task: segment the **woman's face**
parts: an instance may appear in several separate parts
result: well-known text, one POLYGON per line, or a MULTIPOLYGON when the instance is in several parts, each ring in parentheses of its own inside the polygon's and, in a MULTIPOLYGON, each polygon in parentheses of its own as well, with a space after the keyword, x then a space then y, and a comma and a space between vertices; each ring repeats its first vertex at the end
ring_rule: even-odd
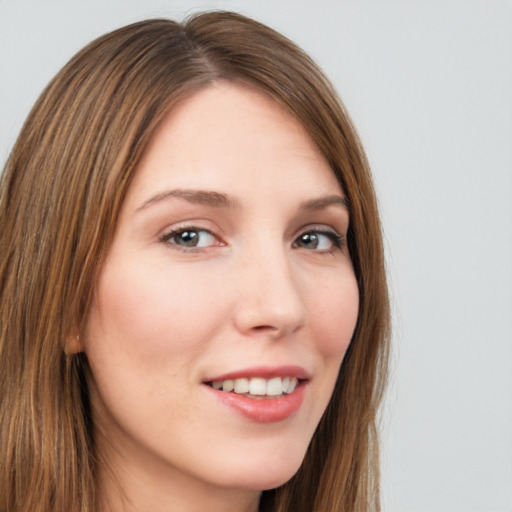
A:
POLYGON ((300 124, 269 98, 248 88, 221 82, 196 93, 178 105, 163 122, 141 162, 122 208, 115 236, 103 266, 88 320, 83 345, 92 369, 91 396, 94 422, 110 441, 100 445, 123 474, 131 474, 135 480, 180 482, 182 489, 196 484, 213 488, 253 491, 276 487, 288 480, 297 470, 316 427, 328 403, 358 316, 358 289, 345 239, 349 218, 342 191, 332 171, 300 124))

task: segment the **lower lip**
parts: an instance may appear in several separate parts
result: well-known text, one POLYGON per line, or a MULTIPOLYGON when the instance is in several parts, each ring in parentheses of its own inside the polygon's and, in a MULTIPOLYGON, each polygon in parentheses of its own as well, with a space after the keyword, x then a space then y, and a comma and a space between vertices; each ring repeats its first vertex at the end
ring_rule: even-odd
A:
POLYGON ((206 386, 209 391, 222 403, 237 413, 253 422, 262 423, 274 423, 283 421, 293 415, 300 407, 303 402, 307 383, 308 382, 302 381, 291 394, 279 396, 274 398, 251 398, 232 392, 227 392, 216 390, 210 386, 206 386))

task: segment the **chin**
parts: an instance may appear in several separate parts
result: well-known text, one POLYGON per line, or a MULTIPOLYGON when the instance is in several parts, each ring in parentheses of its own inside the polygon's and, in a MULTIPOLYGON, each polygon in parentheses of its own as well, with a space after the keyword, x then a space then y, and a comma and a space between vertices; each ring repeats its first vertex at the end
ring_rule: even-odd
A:
POLYGON ((302 463, 303 457, 297 458, 292 454, 288 457, 283 457, 279 460, 275 460, 273 457, 266 461, 258 461, 252 464, 246 465, 243 470, 239 469, 235 470, 231 480, 223 483, 228 487, 255 491, 261 491, 273 489, 281 486, 290 480, 298 471, 302 463))

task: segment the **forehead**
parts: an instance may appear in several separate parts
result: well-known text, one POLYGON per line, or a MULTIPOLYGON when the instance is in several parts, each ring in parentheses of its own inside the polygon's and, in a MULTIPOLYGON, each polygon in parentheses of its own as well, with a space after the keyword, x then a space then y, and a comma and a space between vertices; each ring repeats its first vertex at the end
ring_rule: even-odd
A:
POLYGON ((311 195, 340 191, 340 187, 330 167, 302 125, 275 101, 264 94, 248 87, 226 82, 218 82, 193 94, 180 102, 165 118, 152 139, 138 168, 128 198, 139 200, 158 189, 192 187, 215 190, 220 188, 236 195, 249 191, 253 194, 258 192, 269 193, 274 187, 282 192, 284 186, 292 194, 296 187, 309 190, 311 195))

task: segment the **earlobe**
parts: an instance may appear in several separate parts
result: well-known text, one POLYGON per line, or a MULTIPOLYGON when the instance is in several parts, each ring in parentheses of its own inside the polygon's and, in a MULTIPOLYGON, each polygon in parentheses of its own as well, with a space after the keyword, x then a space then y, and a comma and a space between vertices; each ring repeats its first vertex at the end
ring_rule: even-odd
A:
POLYGON ((66 355, 73 355, 83 351, 83 347, 80 338, 80 336, 77 332, 76 334, 72 334, 66 338, 64 348, 66 355))

